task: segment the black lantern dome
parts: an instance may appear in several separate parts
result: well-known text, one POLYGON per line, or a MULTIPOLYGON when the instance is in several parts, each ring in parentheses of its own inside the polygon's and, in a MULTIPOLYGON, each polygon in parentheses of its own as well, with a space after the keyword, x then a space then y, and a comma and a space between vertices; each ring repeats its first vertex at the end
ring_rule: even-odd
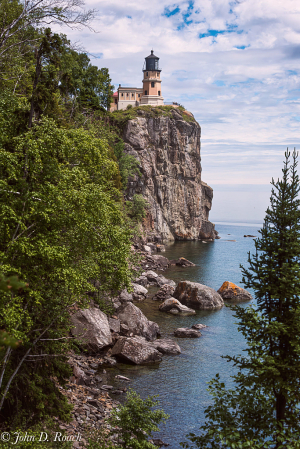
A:
POLYGON ((144 66, 143 71, 159 71, 160 73, 161 69, 159 67, 159 59, 158 57, 154 55, 153 50, 151 50, 151 54, 145 58, 145 62, 144 66))

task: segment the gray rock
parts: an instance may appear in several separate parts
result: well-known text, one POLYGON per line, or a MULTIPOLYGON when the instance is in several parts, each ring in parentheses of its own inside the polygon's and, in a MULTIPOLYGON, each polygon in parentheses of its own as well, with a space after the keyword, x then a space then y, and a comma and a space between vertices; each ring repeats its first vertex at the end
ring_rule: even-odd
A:
POLYGON ((184 338, 198 338, 202 335, 200 331, 194 329, 184 328, 179 328, 174 331, 174 335, 177 337, 184 338))
POLYGON ((191 309, 186 306, 182 304, 176 299, 173 297, 167 299, 159 306, 159 310, 163 312, 168 312, 174 309, 178 310, 179 313, 185 315, 192 315, 196 313, 195 310, 191 309))
POLYGON ((236 302, 240 302, 252 300, 253 299, 251 294, 246 290, 236 285, 231 282, 225 281, 222 285, 218 291, 218 292, 224 300, 231 300, 236 302))
POLYGON ((167 312, 174 315, 178 315, 179 314, 179 310, 175 308, 173 308, 167 312))
POLYGON ((132 302, 133 300, 133 298, 132 293, 128 293, 127 289, 125 289, 119 294, 118 299, 122 304, 128 302, 132 302))
POLYGON ((149 284, 147 277, 143 275, 139 276, 139 277, 135 279, 135 283, 140 285, 144 287, 147 287, 149 284))
POLYGON ((195 266, 195 264, 188 260, 183 257, 180 258, 175 260, 171 260, 170 263, 172 265, 180 266, 182 267, 195 266))
POLYGON ((133 295, 133 299, 138 301, 143 300, 146 298, 148 291, 146 288, 141 285, 134 283, 132 283, 132 286, 134 290, 133 295))
POLYGON ((157 252, 165 252, 166 250, 165 246, 160 244, 159 243, 156 247, 157 252))
POLYGON ((174 297, 180 301, 183 304, 199 309, 218 309, 224 306, 224 302, 221 296, 213 289, 209 287, 202 284, 197 283, 188 281, 181 281, 177 286, 174 293, 174 297))
POLYGON ((156 301, 163 301, 173 296, 175 289, 173 286, 166 284, 165 283, 153 297, 152 299, 156 301))
POLYGON ((169 259, 161 255, 152 255, 152 257, 157 268, 160 269, 164 270, 169 267, 170 264, 169 259))
POLYGON ((120 331, 120 320, 118 319, 112 318, 108 318, 109 326, 110 326, 110 330, 116 333, 119 333, 120 331))
POLYGON ((161 288, 164 285, 169 285, 173 287, 176 287, 176 283, 172 280, 165 278, 163 275, 159 275, 157 278, 157 283, 161 288))
POLYGON ((208 326, 200 323, 198 324, 196 324, 192 325, 192 328, 198 330, 202 329, 207 327, 208 326))
POLYGON ((123 362, 130 363, 138 365, 159 362, 161 361, 161 353, 157 350, 143 338, 139 337, 135 337, 131 338, 121 337, 112 349, 112 353, 118 360, 123 362))
POLYGON ((160 334, 159 327, 156 323, 148 320, 142 312, 141 310, 131 303, 127 303, 122 305, 117 312, 118 317, 122 323, 121 327, 122 329, 122 325, 126 325, 129 328, 126 335, 131 334, 134 336, 141 336, 151 341, 156 339, 159 334, 160 334))
POLYGON ((92 307, 88 309, 80 310, 71 316, 71 321, 74 326, 71 331, 73 336, 74 336, 80 341, 81 345, 91 351, 96 352, 103 348, 112 344, 112 338, 107 316, 97 308, 92 307))
POLYGON ((176 355, 181 353, 181 350, 179 346, 174 340, 170 339, 158 339, 151 343, 154 347, 156 349, 163 354, 170 355, 176 355))

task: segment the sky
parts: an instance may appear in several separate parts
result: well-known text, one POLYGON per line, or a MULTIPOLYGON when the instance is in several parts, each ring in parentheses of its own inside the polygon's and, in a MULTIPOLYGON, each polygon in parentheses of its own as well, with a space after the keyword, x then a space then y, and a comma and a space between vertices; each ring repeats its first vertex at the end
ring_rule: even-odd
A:
POLYGON ((73 42, 79 43, 90 55, 92 64, 108 68, 114 85, 142 87, 142 70, 145 57, 149 55, 151 48, 160 59, 162 83, 162 94, 166 102, 176 101, 192 112, 201 126, 202 179, 214 188, 213 206, 210 217, 216 221, 262 221, 269 202, 271 179, 280 177, 285 148, 300 148, 299 126, 300 122, 300 2, 296 0, 194 0, 173 2, 166 0, 86 0, 86 8, 95 8, 98 12, 91 25, 96 32, 87 29, 77 30, 63 30, 73 42))

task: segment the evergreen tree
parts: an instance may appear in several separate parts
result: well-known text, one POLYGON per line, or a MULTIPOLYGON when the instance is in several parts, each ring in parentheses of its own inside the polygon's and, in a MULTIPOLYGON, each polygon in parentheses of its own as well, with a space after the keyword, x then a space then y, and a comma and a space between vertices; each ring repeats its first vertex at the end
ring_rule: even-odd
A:
MULTIPOLYGON (((300 448, 299 420, 300 416, 300 300, 300 221, 299 178, 297 172, 297 155, 294 150, 290 163, 290 152, 286 151, 282 180, 272 181, 272 194, 260 238, 255 241, 256 253, 249 258, 249 269, 242 268, 244 285, 254 289, 258 307, 243 308, 237 305, 234 309, 239 320, 239 329, 245 337, 247 343, 246 356, 225 357, 238 368, 238 373, 234 376, 235 388, 227 391, 218 374, 210 383, 209 389, 214 397, 214 403, 206 409, 206 423, 201 428, 202 436, 189 435, 189 439, 199 448, 274 448, 279 449, 300 448)), ((182 443, 183 447, 189 447, 188 443, 182 443)))

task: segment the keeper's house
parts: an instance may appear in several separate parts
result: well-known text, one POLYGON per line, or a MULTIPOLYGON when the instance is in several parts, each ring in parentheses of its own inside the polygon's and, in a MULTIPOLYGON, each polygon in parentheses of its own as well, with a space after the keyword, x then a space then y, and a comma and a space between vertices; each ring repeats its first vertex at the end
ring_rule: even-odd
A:
POLYGON ((159 67, 159 58, 153 54, 153 49, 150 55, 146 57, 143 69, 143 88, 123 87, 119 86, 118 91, 113 94, 113 103, 111 103, 110 111, 126 109, 128 105, 135 106, 151 105, 153 106, 164 105, 164 100, 162 96, 161 85, 161 70, 159 67))

